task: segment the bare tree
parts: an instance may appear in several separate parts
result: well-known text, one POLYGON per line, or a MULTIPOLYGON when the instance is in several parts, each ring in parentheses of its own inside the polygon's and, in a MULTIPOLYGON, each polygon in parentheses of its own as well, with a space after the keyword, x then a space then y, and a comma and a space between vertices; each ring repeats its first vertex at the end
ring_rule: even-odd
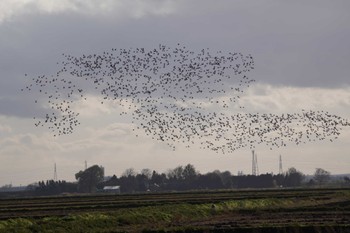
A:
POLYGON ((300 186, 302 182, 305 178, 305 175, 301 172, 296 169, 297 168, 291 167, 291 169, 290 167, 286 173, 285 177, 284 186, 291 187, 295 187, 300 186))
POLYGON ((191 164, 187 164, 184 168, 182 173, 184 178, 185 179, 190 180, 196 177, 197 173, 197 171, 196 171, 194 166, 191 164))
POLYGON ((152 175, 152 171, 150 169, 146 168, 145 168, 141 170, 141 174, 145 176, 149 179, 151 179, 152 175))
POLYGON ((172 177, 178 180, 182 180, 184 178, 183 176, 183 172, 184 170, 183 166, 177 166, 177 167, 169 171, 168 170, 168 174, 169 178, 172 177))
POLYGON ((330 172, 325 170, 321 168, 316 168, 316 170, 314 174, 314 179, 317 183, 322 184, 327 183, 330 179, 331 172, 330 174, 330 172))
POLYGON ((129 168, 125 170, 122 174, 122 176, 127 177, 132 176, 136 176, 136 173, 134 168, 129 168))

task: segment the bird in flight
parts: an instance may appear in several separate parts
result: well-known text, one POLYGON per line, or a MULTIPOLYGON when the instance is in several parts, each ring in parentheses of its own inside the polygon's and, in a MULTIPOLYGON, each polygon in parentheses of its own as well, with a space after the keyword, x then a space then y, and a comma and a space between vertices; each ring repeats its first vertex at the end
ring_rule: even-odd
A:
POLYGON ((174 48, 160 44, 157 48, 123 48, 119 49, 115 48, 100 53, 77 56, 62 54, 63 59, 58 70, 53 75, 42 75, 29 79, 29 83, 22 91, 35 92, 43 97, 34 100, 35 104, 45 105, 48 113, 36 119, 35 126, 47 126, 54 136, 70 134, 80 125, 78 112, 72 107, 75 102, 88 99, 88 93, 101 96, 101 104, 110 101, 117 106, 123 108, 119 115, 127 115, 134 128, 135 133, 140 130, 153 139, 166 143, 174 150, 178 144, 183 144, 187 147, 198 146, 203 149, 224 153, 231 153, 240 148, 253 148, 257 145, 263 144, 271 148, 285 147, 290 144, 298 145, 319 140, 336 140, 340 134, 343 127, 350 126, 349 121, 336 115, 321 111, 311 111, 303 110, 297 113, 273 114, 247 113, 237 112, 232 109, 245 109, 239 102, 243 94, 255 81, 248 76, 249 72, 254 69, 254 60, 252 56, 234 52, 212 51, 208 48, 195 51, 178 44, 174 48))

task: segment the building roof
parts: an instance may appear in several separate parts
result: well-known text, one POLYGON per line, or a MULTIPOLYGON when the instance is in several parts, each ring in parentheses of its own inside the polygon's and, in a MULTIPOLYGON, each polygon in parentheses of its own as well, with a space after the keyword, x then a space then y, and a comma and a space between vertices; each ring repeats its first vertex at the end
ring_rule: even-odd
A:
POLYGON ((105 190, 116 190, 120 189, 120 186, 106 186, 102 189, 105 190))

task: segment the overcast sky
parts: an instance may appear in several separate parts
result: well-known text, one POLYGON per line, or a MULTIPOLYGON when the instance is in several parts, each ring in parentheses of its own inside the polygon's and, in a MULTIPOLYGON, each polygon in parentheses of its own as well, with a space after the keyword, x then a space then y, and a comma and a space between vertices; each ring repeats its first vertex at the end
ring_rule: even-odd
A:
MULTIPOLYGON (((172 46, 180 43, 193 50, 205 48, 253 55, 256 68, 248 75, 257 81, 246 93, 241 101, 249 111, 278 113, 299 112, 303 109, 322 110, 350 119, 350 2, 346 0, 311 0, 307 1, 247 0, 90 0, 0 0, 0 184, 26 185, 33 182, 53 178, 54 164, 57 164, 58 178, 73 181, 75 173, 83 169, 85 159, 89 165, 97 164, 105 167, 106 175, 119 175, 126 169, 131 167, 138 171, 146 167, 162 172, 180 165, 192 164, 202 173, 216 170, 229 170, 233 175, 242 170, 245 174, 251 173, 251 151, 247 148, 223 155, 196 148, 187 149, 180 146, 174 151, 159 142, 141 136, 136 139, 127 120, 119 117, 119 108, 112 103, 101 105, 98 96, 79 106, 82 124, 72 135, 56 138, 45 128, 34 128, 33 116, 43 110, 30 99, 27 93, 19 92, 28 82, 24 74, 33 77, 45 74, 52 74, 58 70, 57 63, 62 60, 62 53, 77 55, 98 53, 116 48, 153 48, 161 44, 172 46)), ((350 173, 350 130, 348 126, 335 142, 314 143, 271 150, 262 146, 256 149, 260 173, 278 172, 278 157, 282 155, 284 169, 294 167, 307 174, 312 174, 318 166, 334 173, 350 173)))

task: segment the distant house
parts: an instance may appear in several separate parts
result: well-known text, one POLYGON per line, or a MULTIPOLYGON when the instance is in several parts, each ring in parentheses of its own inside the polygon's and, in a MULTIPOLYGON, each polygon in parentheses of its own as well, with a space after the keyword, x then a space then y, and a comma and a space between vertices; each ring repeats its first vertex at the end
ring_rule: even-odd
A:
POLYGON ((107 193, 111 193, 120 194, 120 186, 106 186, 103 188, 103 192, 107 193))

